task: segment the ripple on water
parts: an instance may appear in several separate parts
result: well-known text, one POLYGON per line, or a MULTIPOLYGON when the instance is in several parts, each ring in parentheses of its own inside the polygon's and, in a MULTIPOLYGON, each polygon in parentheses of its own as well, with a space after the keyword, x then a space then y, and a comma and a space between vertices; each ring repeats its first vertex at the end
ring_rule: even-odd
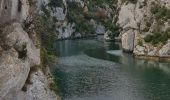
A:
POLYGON ((59 81, 60 83, 63 95, 63 100, 170 100, 170 64, 163 63, 157 62, 150 62, 150 61, 134 59, 132 55, 125 54, 118 50, 113 49, 118 49, 116 45, 111 43, 99 42, 95 40, 82 40, 72 41, 68 40, 66 41, 62 41, 57 44, 57 50, 59 55, 60 55, 58 67, 51 71, 54 71, 60 79, 59 81))
POLYGON ((60 69, 61 72, 65 73, 66 76, 63 78, 65 78, 64 87, 65 94, 64 95, 65 99, 63 100, 133 100, 134 97, 139 99, 136 100, 142 100, 141 98, 133 88, 136 88, 135 84, 129 80, 127 76, 126 78, 126 73, 119 73, 119 65, 114 63, 114 62, 93 58, 83 54, 81 55, 66 57, 62 57, 61 56, 59 65, 62 66, 60 69))
POLYGON ((107 51, 107 53, 112 54, 118 56, 122 56, 123 54, 122 50, 111 50, 107 51))

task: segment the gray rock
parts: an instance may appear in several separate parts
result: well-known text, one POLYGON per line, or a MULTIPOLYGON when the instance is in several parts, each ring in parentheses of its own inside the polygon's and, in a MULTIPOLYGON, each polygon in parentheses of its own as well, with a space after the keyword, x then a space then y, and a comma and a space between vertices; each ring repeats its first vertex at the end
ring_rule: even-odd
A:
POLYGON ((26 95, 24 97, 26 98, 23 100, 57 100, 60 98, 58 97, 57 97, 55 93, 49 89, 49 81, 50 81, 52 80, 48 80, 47 77, 48 76, 45 76, 41 70, 38 70, 38 71, 32 74, 31 77, 31 81, 33 84, 27 86, 27 90, 24 94, 26 95))
POLYGON ((66 14, 64 12, 63 8, 60 7, 56 7, 56 9, 55 7, 53 11, 51 11, 51 15, 57 18, 57 20, 61 21, 65 20, 66 14))
POLYGON ((168 43, 163 46, 159 51, 159 56, 162 57, 170 57, 170 40, 168 40, 168 43))
POLYGON ((135 4, 134 4, 128 3, 130 4, 124 5, 121 6, 121 10, 119 11, 118 22, 118 23, 120 26, 121 27, 125 29, 126 28, 133 28, 137 29, 137 23, 134 18, 135 18, 134 11, 135 13, 135 4))
POLYGON ((109 35, 112 33, 109 29, 108 31, 104 33, 104 39, 107 41, 111 40, 111 37, 109 35))
POLYGON ((137 45, 135 48, 133 53, 136 55, 145 55, 145 47, 137 45))
POLYGON ((4 28, 3 34, 4 36, 0 38, 0 40, 4 40, 2 41, 4 42, 0 41, 0 91, 0 100, 57 100, 57 98, 56 94, 49 89, 49 81, 42 71, 40 70, 31 75, 31 80, 34 84, 29 85, 26 92, 21 91, 22 87, 24 86, 30 72, 30 67, 35 66, 40 64, 40 50, 35 47, 28 35, 22 28, 20 24, 18 23, 14 23, 4 28), (23 49, 25 53, 20 53, 23 52, 23 49), (22 55, 24 57, 19 57, 22 55))
POLYGON ((82 37, 81 36, 81 34, 79 33, 75 33, 75 37, 78 38, 82 37))
POLYGON ((19 4, 19 0, 0 0, 0 20, 1 18, 0 24, 1 24, 12 21, 12 20, 21 21, 25 20, 27 17, 29 13, 29 6, 27 2, 29 1, 25 0, 20 0, 21 2, 20 6, 19 4))
POLYGON ((102 25, 97 25, 96 28, 95 32, 98 34, 104 34, 105 32, 105 27, 102 25))
POLYGON ((125 50, 123 51, 132 52, 134 49, 134 44, 135 34, 133 30, 130 30, 128 31, 122 35, 122 48, 125 50))
POLYGON ((64 23, 64 25, 57 29, 59 33, 58 38, 59 39, 64 39, 68 38, 72 36, 73 32, 75 32, 74 26, 75 26, 74 22, 73 24, 70 23, 66 24, 68 23, 64 23))
POLYGON ((21 89, 25 83, 26 79, 27 79, 30 68, 30 66, 28 60, 24 61, 23 61, 20 59, 18 59, 17 51, 13 50, 15 49, 10 49, 12 50, 2 52, 2 55, 0 57, 0 80, 1 78, 0 85, 0 99, 3 100, 14 100, 11 98, 15 97, 19 90, 20 92, 21 90, 21 89))
POLYGON ((4 45, 15 48, 16 51, 21 52, 22 52, 24 48, 22 47, 26 47, 25 48, 27 52, 26 51, 26 56, 28 59, 30 63, 30 67, 31 66, 39 65, 40 63, 40 49, 36 49, 36 48, 33 43, 32 40, 31 41, 27 33, 23 30, 21 25, 17 23, 15 23, 9 26, 4 29, 5 31, 3 32, 6 32, 7 29, 8 31, 11 30, 11 32, 10 33, 6 33, 5 40, 7 40, 3 42, 5 43, 4 45))

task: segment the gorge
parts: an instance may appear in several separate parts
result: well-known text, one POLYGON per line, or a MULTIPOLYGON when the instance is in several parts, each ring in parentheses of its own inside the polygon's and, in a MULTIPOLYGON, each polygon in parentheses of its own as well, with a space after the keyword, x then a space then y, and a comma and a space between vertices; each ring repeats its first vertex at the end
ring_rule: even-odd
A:
POLYGON ((170 98, 169 92, 170 92, 169 78, 170 72, 169 66, 170 56, 170 0, 0 0, 0 81, 0 100, 169 100, 170 98))

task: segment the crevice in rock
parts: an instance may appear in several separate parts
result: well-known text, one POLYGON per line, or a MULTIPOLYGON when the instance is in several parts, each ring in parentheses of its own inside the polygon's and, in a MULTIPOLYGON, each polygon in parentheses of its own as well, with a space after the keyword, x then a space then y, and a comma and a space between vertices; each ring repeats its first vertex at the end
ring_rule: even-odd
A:
POLYGON ((5 6, 5 9, 7 9, 7 6, 5 6))
POLYGON ((18 12, 21 12, 22 8, 22 4, 21 0, 18 0, 18 12))
POLYGON ((20 51, 18 51, 18 58, 21 59, 25 59, 27 55, 27 48, 25 47, 27 47, 25 43, 22 47, 22 50, 20 51))

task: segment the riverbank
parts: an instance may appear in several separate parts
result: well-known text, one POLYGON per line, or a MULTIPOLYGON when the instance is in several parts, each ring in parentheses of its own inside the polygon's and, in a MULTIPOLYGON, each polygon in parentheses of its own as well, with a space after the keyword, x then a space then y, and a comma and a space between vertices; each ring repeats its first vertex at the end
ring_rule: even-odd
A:
POLYGON ((151 56, 140 56, 134 55, 135 58, 141 59, 154 61, 165 62, 170 62, 170 57, 165 57, 151 56))

